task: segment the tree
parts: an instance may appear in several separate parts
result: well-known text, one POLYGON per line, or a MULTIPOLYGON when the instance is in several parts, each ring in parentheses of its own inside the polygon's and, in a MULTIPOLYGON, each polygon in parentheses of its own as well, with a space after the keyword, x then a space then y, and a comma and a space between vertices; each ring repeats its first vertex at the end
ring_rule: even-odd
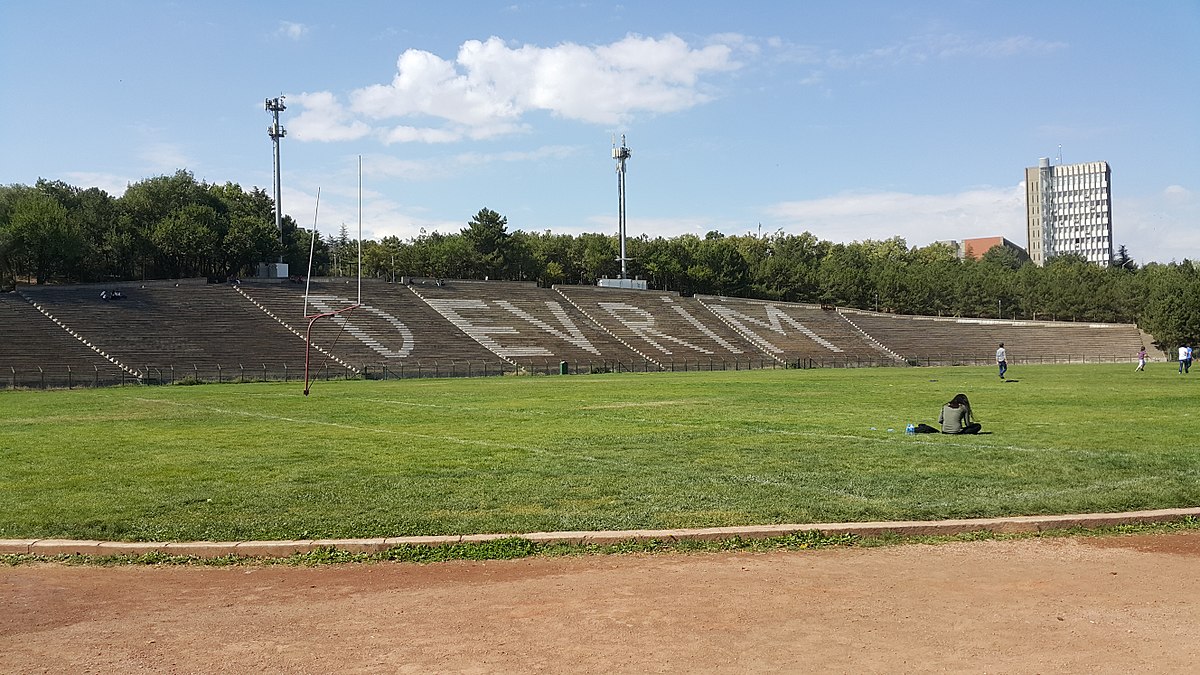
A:
POLYGON ((572 251, 572 260, 578 264, 579 276, 577 283, 586 284, 594 284, 601 278, 615 278, 618 274, 620 269, 616 260, 617 256, 617 245, 615 237, 603 234, 591 233, 585 233, 576 238, 572 251))
POLYGON ((521 238, 532 260, 532 268, 538 272, 533 277, 543 286, 561 283, 570 283, 579 278, 580 274, 578 267, 573 263, 571 253, 575 237, 568 235, 556 235, 547 230, 541 233, 519 232, 521 238))
POLYGON ((274 223, 245 215, 237 215, 230 218, 229 225, 224 237, 220 244, 220 261, 216 270, 218 276, 241 275, 253 267, 257 262, 276 260, 282 249, 274 223))
POLYGON ((873 307, 874 292, 870 280, 871 265, 867 249, 863 244, 856 242, 849 244, 835 244, 821 262, 819 270, 820 286, 821 290, 820 301, 826 304, 859 307, 873 307))
POLYGON ((955 304, 957 281, 965 272, 954 247, 944 243, 936 243, 911 250, 908 270, 909 282, 909 293, 913 303, 911 311, 924 314, 939 315, 952 312, 955 304))
POLYGON ((632 265, 635 274, 644 276, 652 287, 673 290, 681 290, 685 287, 691 289, 686 271, 693 263, 693 254, 684 243, 683 238, 666 239, 659 237, 652 240, 644 235, 627 243, 632 243, 632 265))
POLYGON ((461 232, 467 243, 477 253, 476 262, 479 268, 472 270, 473 276, 496 278, 501 277, 512 278, 513 264, 511 257, 511 237, 506 231, 507 219, 498 213, 483 207, 461 232))
POLYGON ((210 205, 192 204, 178 209, 157 223, 151 231, 150 240, 157 248, 165 268, 173 278, 199 276, 212 273, 219 235, 216 229, 217 213, 210 205))
POLYGON ((348 269, 353 269, 356 264, 356 253, 352 244, 356 241, 350 238, 347 227, 343 221, 336 236, 330 235, 327 242, 332 261, 331 275, 336 276, 345 276, 348 269))
POLYGON ((981 262, 1002 269, 1013 271, 1018 269, 1029 260, 1028 256, 1010 247, 999 244, 997 244, 986 251, 981 257, 981 262))
POLYGON ((1184 344, 1193 345, 1200 343, 1200 274, 1190 262, 1176 263, 1148 266, 1142 270, 1147 275, 1146 286, 1151 292, 1146 300, 1139 325, 1153 336, 1160 349, 1170 350, 1184 344))
POLYGON ((410 274, 408 262, 411 257, 411 247, 406 245, 397 236, 387 236, 377 243, 372 241, 364 242, 364 276, 372 276, 386 279, 392 281, 402 275, 410 274))
POLYGON ((1116 268, 1127 271, 1136 271, 1137 265, 1129 254, 1126 246, 1122 243, 1119 247, 1110 264, 1116 268))
POLYGON ((33 276, 38 284, 45 284, 52 276, 69 272, 77 266, 84 253, 84 241, 78 227, 69 222, 67 211, 53 196, 36 189, 28 189, 18 195, 13 202, 9 214, 10 259, 16 260, 18 271, 23 270, 33 276))
POLYGON ((123 216, 122 226, 132 232, 135 238, 131 243, 144 277, 176 276, 182 273, 196 273, 203 268, 211 268, 217 245, 224 233, 224 221, 228 209, 218 196, 212 193, 207 185, 198 183, 190 172, 180 169, 170 176, 162 175, 131 184, 119 201, 123 216), (167 253, 155 242, 162 242, 170 230, 177 228, 190 229, 189 236, 208 245, 205 251, 184 251, 176 244, 170 244, 172 251, 167 253), (197 226, 210 230, 212 236, 199 236, 197 226), (203 207, 207 209, 187 211, 188 207, 203 207), (163 225, 169 217, 173 222, 163 225))
POLYGON ((768 237, 743 237, 750 242, 740 248, 750 267, 752 293, 757 296, 793 302, 817 302, 820 295, 819 270, 820 264, 828 249, 828 243, 819 241, 812 233, 805 232, 799 235, 790 235, 778 232, 768 237))
POLYGON ((15 286, 15 279, 18 272, 19 264, 17 260, 16 241, 16 236, 11 223, 11 212, 16 200, 28 187, 17 185, 0 186, 0 292, 11 291, 15 286))
POLYGON ((700 254, 689 271, 695 285, 694 292, 699 292, 733 296, 745 295, 750 285, 749 267, 734 242, 730 239, 710 232, 700 247, 700 254))
POLYGON ((1104 284, 1103 269, 1075 253, 1053 257, 1045 266, 1042 293, 1047 299, 1047 309, 1053 318, 1060 320, 1106 320, 1099 310, 1108 292, 1104 284))
POLYGON ((223 185, 207 185, 208 190, 223 206, 223 212, 219 213, 215 229, 219 240, 216 252, 217 259, 214 263, 214 271, 221 277, 250 271, 256 263, 276 260, 284 250, 280 233, 274 225, 273 199, 262 190, 255 188, 246 193, 237 183, 228 182, 223 185))
MULTIPOLYGON (((1200 341, 1200 272, 1192 262, 1136 265, 1122 245, 1105 269, 1072 254, 1058 257, 1037 268, 1007 248, 993 247, 978 261, 960 261, 953 249, 940 243, 910 250, 902 238, 835 244, 809 234, 723 235, 714 229, 701 237, 690 234, 667 239, 642 236, 628 241, 629 273, 656 288, 790 301, 821 301, 862 308, 875 307, 908 313, 1072 319, 1099 321, 1135 321, 1163 347, 1200 341)), ((281 234, 273 227, 274 203, 263 190, 198 182, 184 170, 131 184, 119 200, 96 188, 82 189, 60 181, 38 180, 36 186, 0 185, 0 291, 14 288, 17 279, 79 281, 238 273, 255 263, 280 256, 297 272, 307 270, 312 247, 312 274, 329 274, 331 249, 339 254, 338 273, 351 274, 357 252, 344 225, 328 242, 283 216, 281 234)), ((458 234, 424 233, 405 242, 396 237, 362 242, 364 273, 372 276, 411 275, 535 279, 542 284, 569 283, 590 284, 619 272, 616 237, 605 234, 508 233, 506 218, 484 207, 458 234)))

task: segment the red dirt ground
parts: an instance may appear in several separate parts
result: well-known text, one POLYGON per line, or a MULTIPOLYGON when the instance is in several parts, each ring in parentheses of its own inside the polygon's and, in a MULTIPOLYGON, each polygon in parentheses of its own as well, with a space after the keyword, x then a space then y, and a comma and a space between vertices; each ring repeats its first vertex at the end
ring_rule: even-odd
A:
POLYGON ((584 672, 711 672, 802 671, 868 672, 1196 672, 1200 656, 1200 531, 1175 534, 1005 541, 768 553, 597 556, 420 565, 386 563, 305 568, 275 566, 199 567, 71 567, 49 564, 0 568, 0 672, 584 672))

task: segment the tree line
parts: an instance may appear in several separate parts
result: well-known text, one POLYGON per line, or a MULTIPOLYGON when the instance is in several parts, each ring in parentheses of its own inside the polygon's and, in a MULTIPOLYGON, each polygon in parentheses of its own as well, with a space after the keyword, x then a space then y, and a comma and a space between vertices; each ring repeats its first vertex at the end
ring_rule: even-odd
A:
MULTIPOLYGON (((901 238, 844 243, 823 242, 809 232, 732 235, 711 231, 703 237, 688 234, 669 238, 643 236, 627 240, 627 272, 654 288, 682 292, 825 304, 908 314, 1138 323, 1163 349, 1200 342, 1200 270, 1190 261, 1133 265, 1123 247, 1112 265, 1104 269, 1073 255, 1059 256, 1040 268, 1010 249, 995 246, 978 260, 962 259, 945 243, 912 248, 901 238)), ((282 235, 274 225, 273 199, 261 189, 199 182, 187 171, 132 183, 118 199, 97 188, 82 189, 55 180, 0 187, 0 289, 10 289, 15 283, 86 282, 205 276, 220 279, 252 275, 258 262, 283 259, 294 273, 307 271, 312 234, 284 215, 282 235)), ((407 277, 519 280, 540 284, 589 284, 619 275, 618 244, 615 235, 509 231, 505 216, 483 207, 457 233, 425 232, 408 239, 392 237, 362 242, 362 275, 392 280, 407 277)), ((313 275, 357 275, 358 245, 343 226, 337 235, 315 240, 313 275)))

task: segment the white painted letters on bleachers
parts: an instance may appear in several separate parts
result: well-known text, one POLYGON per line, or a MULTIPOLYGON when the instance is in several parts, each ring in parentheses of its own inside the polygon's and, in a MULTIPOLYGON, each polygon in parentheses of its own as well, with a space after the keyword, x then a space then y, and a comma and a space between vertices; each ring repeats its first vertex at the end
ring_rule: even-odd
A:
MULTIPOLYGON (((517 346, 501 344, 493 335, 520 335, 520 331, 514 326, 481 323, 489 317, 469 317, 464 314, 470 311, 495 312, 484 299, 462 299, 428 298, 427 303, 465 333, 497 355, 510 358, 540 356, 553 356, 554 352, 542 346, 517 346)), ((600 357, 601 352, 584 336, 559 303, 550 301, 545 302, 547 309, 562 325, 565 330, 559 330, 509 301, 494 300, 495 307, 515 316, 535 327, 541 331, 600 357)))
POLYGON ((643 340, 666 355, 673 355, 671 351, 656 340, 668 341, 705 354, 713 354, 713 351, 667 334, 657 329, 655 317, 649 311, 626 303, 600 302, 599 306, 611 316, 643 340))
POLYGON ((491 336, 495 335, 515 335, 519 333, 513 326, 484 325, 463 315, 464 311, 477 310, 487 311, 488 307, 486 301, 475 299, 426 298, 427 303, 462 331, 492 352, 503 357, 551 356, 551 352, 543 347, 520 347, 504 346, 491 336))
MULTIPOLYGON (((373 350, 386 358, 407 358, 414 349, 414 336, 410 329, 402 322, 383 310, 364 304, 349 313, 358 312, 367 312, 375 315, 394 327, 401 337, 401 349, 391 349, 367 332, 356 325, 345 313, 333 316, 332 320, 336 323, 347 333, 353 336, 373 350)), ((350 299, 333 296, 309 296, 309 303, 323 313, 333 311, 354 303, 350 299)))
POLYGON ((746 324, 753 324, 786 337, 788 333, 782 325, 786 323, 818 344, 836 353, 844 351, 819 335, 774 305, 763 305, 766 316, 765 321, 736 311, 725 305, 712 302, 711 309, 749 339, 771 353, 780 353, 784 352, 746 324))
POLYGON ((544 303, 549 311, 559 322, 567 332, 560 331, 507 301, 496 300, 497 305, 551 335, 574 345, 579 348, 599 356, 601 352, 585 337, 558 302, 548 301, 544 303))
POLYGON ((669 296, 661 296, 662 301, 667 304, 684 319, 707 336, 734 354, 740 354, 744 351, 732 344, 722 338, 692 315, 683 307, 675 303, 674 299, 669 296))

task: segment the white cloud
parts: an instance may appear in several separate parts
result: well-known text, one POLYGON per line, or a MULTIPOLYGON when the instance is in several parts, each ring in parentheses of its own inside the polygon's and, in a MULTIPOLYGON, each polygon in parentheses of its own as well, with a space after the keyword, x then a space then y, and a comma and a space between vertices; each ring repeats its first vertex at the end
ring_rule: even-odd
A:
POLYGON ((446 129, 424 128, 405 125, 400 125, 386 131, 382 137, 385 144, 416 142, 435 144, 436 143, 448 143, 460 141, 464 138, 465 131, 460 129, 446 129))
MULTIPOLYGON (((809 231, 821 239, 842 243, 868 239, 881 240, 900 235, 911 246, 924 246, 934 241, 989 236, 1003 236, 1024 248, 1027 244, 1025 221, 1024 184, 1008 188, 981 187, 944 195, 924 195, 888 192, 845 193, 812 200, 781 202, 764 209, 765 221, 773 232, 777 227, 792 233, 809 231)), ((1124 243, 1135 261, 1200 260, 1200 202, 1195 193, 1182 186, 1172 185, 1158 192, 1144 196, 1115 198, 1113 206, 1113 250, 1124 243)))
MULTIPOLYGON (((703 237, 707 233, 714 230, 730 234, 742 234, 741 225, 718 222, 709 217, 693 217, 659 218, 631 217, 627 219, 626 226, 627 238, 635 238, 644 234, 653 239, 658 237, 671 238, 687 234, 703 237)), ((615 235, 618 231, 618 215, 597 215, 587 219, 589 226, 570 228, 555 228, 555 232, 574 234, 601 232, 615 235)))
POLYGON ((129 184, 143 179, 130 179, 130 178, 113 174, 94 172, 68 172, 63 175, 65 180, 73 185, 86 189, 93 187, 99 188, 114 197, 121 197, 124 193, 129 184))
POLYGON ((1194 197, 1193 193, 1183 186, 1174 184, 1166 187, 1163 191, 1163 195, 1168 198, 1174 200, 1190 200, 1194 197))
POLYGON ((1068 45, 1064 42, 1048 41, 1026 36, 1012 36, 996 39, 977 39, 972 36, 954 35, 934 35, 925 39, 929 51, 942 58, 972 57, 997 59, 1031 55, 1039 56, 1049 54, 1066 49, 1068 45))
POLYGON ((764 209, 772 230, 780 227, 789 232, 809 231, 819 238, 835 242, 846 242, 902 236, 911 246, 922 246, 938 240, 1002 235, 1024 247, 1025 238, 1024 188, 1018 185, 1010 188, 981 187, 945 195, 925 195, 890 192, 845 193, 813 200, 781 202, 764 209))
POLYGON ((145 163, 150 171, 157 172, 172 173, 179 169, 196 169, 194 164, 178 144, 163 142, 151 142, 142 147, 138 153, 138 157, 145 163))
POLYGON ((472 165, 476 166, 498 162, 534 162, 546 159, 561 159, 576 155, 581 149, 573 146, 551 145, 553 146, 544 146, 531 151, 510 151, 498 153, 463 153, 455 157, 454 161, 462 165, 472 165))
POLYGON ((375 121, 404 120, 402 124, 380 127, 379 136, 384 143, 407 142, 445 143, 468 138, 481 139, 526 131, 525 116, 538 111, 591 124, 616 125, 639 113, 663 114, 686 109, 709 101, 714 94, 702 83, 703 77, 740 68, 733 55, 735 47, 748 52, 739 36, 721 36, 720 40, 698 48, 671 34, 658 38, 631 35, 609 45, 592 46, 564 43, 552 47, 510 46, 498 37, 464 42, 452 61, 423 50, 408 49, 397 58, 397 72, 390 83, 370 85, 351 92, 344 107, 330 91, 297 96, 303 109, 298 137, 304 140, 345 140, 364 136, 371 131, 363 119, 375 121))
POLYGON ((456 174, 465 168, 481 166, 494 163, 516 163, 529 162, 547 159, 561 159, 575 155, 580 151, 578 147, 553 145, 541 147, 531 151, 513 151, 497 153, 482 153, 470 152, 428 160, 408 160, 387 156, 370 156, 364 163, 364 173, 369 176, 418 180, 443 177, 456 174))
MULTIPOLYGON (((316 189, 309 186, 298 188, 284 188, 283 200, 285 212, 292 214, 299 226, 309 230, 313 227, 315 214, 318 231, 325 237, 336 235, 344 223, 351 237, 358 238, 359 210, 356 184, 344 183, 321 188, 319 212, 316 205, 316 189)), ((456 233, 466 225, 466 217, 459 223, 431 217, 423 208, 399 203, 379 193, 367 190, 362 195, 362 233, 364 240, 379 240, 390 235, 408 239, 419 236, 422 230, 430 232, 456 233)))
POLYGON ((945 33, 913 36, 896 42, 849 53, 810 45, 791 44, 777 38, 769 38, 763 43, 772 50, 775 59, 783 62, 807 65, 822 65, 834 69, 853 69, 923 63, 936 59, 1000 59, 1024 56, 1040 56, 1066 49, 1067 43, 1050 41, 1022 35, 988 39, 975 36, 945 33))
POLYGON ((1150 261, 1164 262, 1200 259, 1200 201, 1194 192, 1175 183, 1156 193, 1122 199, 1113 199, 1113 227, 1114 249, 1121 244, 1126 245, 1131 256, 1139 263, 1150 261))
POLYGON ((370 127, 364 123, 353 118, 331 93, 327 92, 293 94, 294 100, 305 110, 289 121, 285 126, 296 139, 303 141, 339 141, 356 140, 370 133, 370 127))
POLYGON ((295 22, 285 21, 280 21, 276 34, 277 35, 294 41, 298 41, 307 35, 311 29, 304 24, 295 22))
POLYGON ((364 176, 373 177, 396 178, 407 180, 420 180, 434 178, 439 178, 451 175, 446 162, 439 160, 424 160, 402 159, 391 156, 371 156, 364 161, 363 171, 364 176))

